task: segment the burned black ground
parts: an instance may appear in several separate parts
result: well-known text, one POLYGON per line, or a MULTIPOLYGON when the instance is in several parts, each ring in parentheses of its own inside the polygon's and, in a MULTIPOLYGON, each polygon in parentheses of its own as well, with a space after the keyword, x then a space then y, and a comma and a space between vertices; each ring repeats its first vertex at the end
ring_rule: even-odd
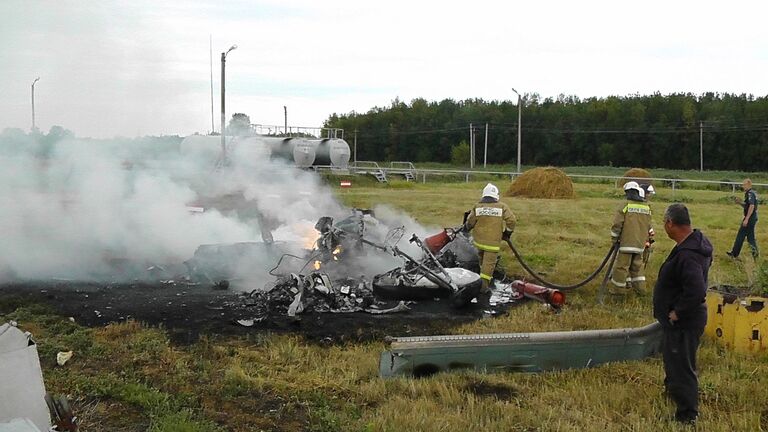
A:
POLYGON ((44 304, 61 316, 72 317, 78 324, 93 327, 132 320, 164 328, 175 343, 182 344, 194 343, 201 335, 245 336, 261 332, 301 334, 309 343, 336 344, 382 340, 387 336, 429 335, 449 333, 458 326, 482 318, 484 312, 473 305, 461 310, 452 309, 447 300, 414 302, 409 304, 410 310, 402 313, 375 315, 363 312, 343 313, 306 313, 292 318, 279 311, 270 312, 265 319, 255 322, 249 327, 242 326, 236 321, 252 319, 254 314, 245 294, 238 292, 214 290, 206 286, 190 286, 156 283, 126 283, 116 284, 43 282, 35 283, 26 282, 0 285, 0 313, 10 312, 21 305, 32 304, 44 304))

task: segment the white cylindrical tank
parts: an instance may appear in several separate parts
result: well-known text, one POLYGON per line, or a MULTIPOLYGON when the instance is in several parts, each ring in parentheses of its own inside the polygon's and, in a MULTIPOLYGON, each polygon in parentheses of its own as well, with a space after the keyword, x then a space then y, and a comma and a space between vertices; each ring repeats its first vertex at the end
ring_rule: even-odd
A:
POLYGON ((279 158, 293 162, 297 167, 308 167, 312 165, 315 159, 315 148, 309 141, 303 138, 274 138, 264 138, 270 140, 271 158, 279 158))
POLYGON ((334 139, 313 140, 312 142, 315 147, 316 152, 314 165, 341 167, 347 167, 350 159, 350 149, 345 140, 333 138, 334 139))
POLYGON ((257 137, 239 137, 233 141, 231 145, 228 146, 229 157, 244 161, 253 162, 265 160, 269 157, 270 151, 269 144, 261 137, 255 136, 257 137))
POLYGON ((296 166, 301 167, 308 167, 315 164, 316 154, 316 148, 310 141, 302 138, 293 138, 292 141, 294 142, 293 149, 293 160, 296 166))
MULTIPOLYGON (((226 136, 227 150, 230 157, 235 157, 242 161, 257 160, 263 158, 278 158, 292 162, 298 167, 309 167, 313 165, 331 165, 341 167, 347 167, 350 156, 349 147, 345 141, 338 139, 310 140, 305 138, 293 137, 286 138, 282 137, 255 136, 249 137, 232 137, 226 136), (317 159, 318 154, 322 155, 320 163, 317 159)), ((185 138, 180 145, 180 150, 183 155, 204 160, 216 161, 221 154, 220 136, 191 135, 185 138)))
POLYGON ((292 161, 293 159, 293 143, 291 138, 271 138, 268 140, 272 158, 279 158, 292 161))

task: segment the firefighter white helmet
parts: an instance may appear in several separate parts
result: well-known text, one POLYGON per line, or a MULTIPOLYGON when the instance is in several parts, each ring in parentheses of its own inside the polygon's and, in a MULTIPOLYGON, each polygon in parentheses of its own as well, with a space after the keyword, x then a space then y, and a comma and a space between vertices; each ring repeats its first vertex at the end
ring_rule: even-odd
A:
POLYGON ((490 183, 488 183, 484 188, 482 193, 482 197, 490 197, 496 200, 500 199, 499 198, 499 192, 498 188, 494 185, 490 183))
POLYGON ((645 197, 645 192, 643 189, 637 182, 633 181, 630 181, 624 184, 623 188, 625 192, 626 193, 631 190, 637 191, 637 193, 641 199, 645 197))

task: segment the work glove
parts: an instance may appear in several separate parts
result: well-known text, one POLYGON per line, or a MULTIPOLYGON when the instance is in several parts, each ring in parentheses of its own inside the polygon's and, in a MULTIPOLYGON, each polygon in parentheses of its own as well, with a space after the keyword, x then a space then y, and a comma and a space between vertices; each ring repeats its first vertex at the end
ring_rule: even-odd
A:
POLYGON ((511 237, 512 231, 508 230, 505 230, 502 235, 502 240, 507 241, 509 241, 511 237))
POLYGON ((651 248, 649 244, 648 246, 646 246, 642 254, 642 261, 644 265, 648 265, 647 264, 653 251, 652 246, 651 248))
POLYGON ((655 242, 654 238, 652 237, 645 242, 644 250, 642 254, 642 261, 646 266, 648 262, 653 251, 653 247, 652 246, 655 242))

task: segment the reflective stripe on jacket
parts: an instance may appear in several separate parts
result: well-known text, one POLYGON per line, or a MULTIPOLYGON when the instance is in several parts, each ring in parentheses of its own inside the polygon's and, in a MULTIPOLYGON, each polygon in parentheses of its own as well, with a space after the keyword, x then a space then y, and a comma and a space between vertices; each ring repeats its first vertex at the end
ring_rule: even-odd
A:
POLYGON ((500 244, 502 237, 503 231, 513 231, 516 223, 516 218, 508 206, 502 202, 479 202, 471 211, 466 224, 467 229, 471 231, 475 245, 478 249, 491 252, 498 252, 500 249, 500 244))
POLYGON ((620 238, 620 252, 629 253, 642 253, 649 238, 649 232, 651 229, 651 208, 646 204, 632 201, 628 201, 624 206, 620 207, 614 219, 613 225, 611 229, 611 234, 614 239, 620 238))

